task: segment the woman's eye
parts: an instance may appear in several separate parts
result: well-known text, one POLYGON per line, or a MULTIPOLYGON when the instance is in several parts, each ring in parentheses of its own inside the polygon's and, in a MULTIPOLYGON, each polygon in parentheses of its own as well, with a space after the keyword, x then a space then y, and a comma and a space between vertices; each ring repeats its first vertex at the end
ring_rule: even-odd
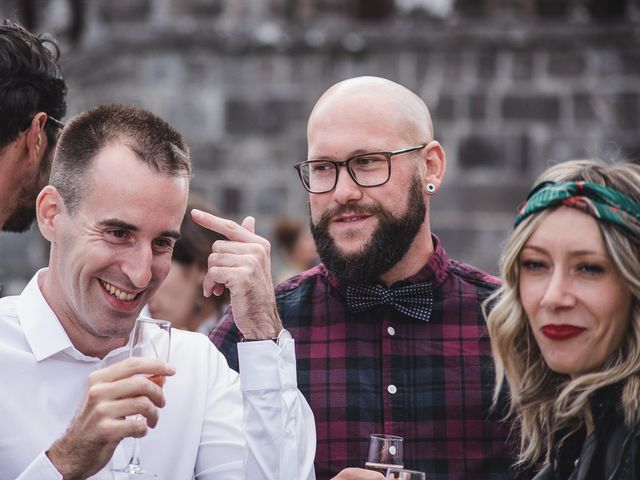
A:
POLYGON ((598 264, 590 263, 583 263, 578 266, 578 270, 581 272, 591 275, 595 275, 603 273, 605 271, 604 267, 598 264))
POLYGON ((528 259, 530 260, 523 260, 521 263, 521 267, 526 270, 531 271, 538 271, 544 269, 546 265, 543 261, 528 259))

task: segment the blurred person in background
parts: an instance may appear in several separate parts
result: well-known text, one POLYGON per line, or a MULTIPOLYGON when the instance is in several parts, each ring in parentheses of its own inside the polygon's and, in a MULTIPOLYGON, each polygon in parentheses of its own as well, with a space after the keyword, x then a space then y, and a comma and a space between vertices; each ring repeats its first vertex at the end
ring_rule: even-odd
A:
MULTIPOLYGON (((318 478, 381 480, 382 474, 361 468, 366 462, 370 434, 392 434, 404 437, 404 466, 425 472, 428 480, 499 480, 515 478, 519 473, 511 468, 516 455, 508 440, 510 427, 490 412, 494 375, 490 344, 480 305, 498 285, 498 279, 473 267, 449 258, 437 237, 430 232, 429 199, 440 190, 446 167, 445 152, 434 136, 430 114, 423 100, 401 85, 380 77, 357 77, 340 82, 328 89, 317 102, 307 123, 308 160, 296 164, 301 182, 308 192, 312 231, 322 263, 278 286, 275 294, 246 285, 252 295, 244 297, 265 312, 265 318, 278 315, 297 340, 298 384, 314 411, 318 438, 316 464, 318 478)), ((242 337, 233 322, 237 306, 233 305, 211 336, 234 369, 238 367, 236 348, 242 337)), ((218 278, 216 261, 207 274, 213 279, 218 278)))
POLYGON ((284 255, 285 263, 276 276, 275 283, 280 283, 296 274, 307 270, 316 265, 319 261, 317 252, 313 238, 307 227, 302 223, 296 220, 286 217, 282 217, 276 221, 273 231, 273 236, 284 255))
POLYGON ((187 209, 180 228, 181 237, 174 246, 169 274, 149 302, 149 310, 152 317, 171 321, 173 327, 208 334, 218 322, 228 302, 228 292, 220 296, 204 297, 202 289, 202 285, 208 266, 208 258, 211 253, 211 245, 218 240, 227 240, 224 236, 200 226, 192 220, 190 212, 195 208, 205 211, 216 213, 216 209, 202 198, 192 193, 189 198, 187 209))
POLYGON ((17 23, 5 19, 0 26, 0 227, 3 231, 20 232, 28 230, 36 217, 35 204, 38 193, 47 183, 57 139, 63 127, 61 120, 66 113, 66 96, 67 88, 58 64, 59 49, 53 40, 32 34, 17 23))
POLYGON ((546 458, 548 464, 535 479, 556 480, 628 480, 640 478, 640 166, 622 163, 608 165, 602 162, 582 160, 563 163, 552 167, 540 176, 517 217, 514 231, 505 246, 501 259, 502 285, 487 302, 493 305, 487 319, 496 363, 497 379, 495 396, 507 382, 510 392, 510 410, 520 428, 520 462, 533 464, 546 458))

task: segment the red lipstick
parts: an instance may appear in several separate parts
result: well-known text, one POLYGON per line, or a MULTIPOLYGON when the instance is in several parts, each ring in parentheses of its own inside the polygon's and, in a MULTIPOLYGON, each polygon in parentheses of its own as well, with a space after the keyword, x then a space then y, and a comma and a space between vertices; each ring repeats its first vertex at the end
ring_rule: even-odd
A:
POLYGON ((583 332, 585 328, 572 325, 564 324, 557 325, 547 325, 541 328, 542 333, 548 338, 552 340, 560 341, 567 340, 576 336, 583 332))

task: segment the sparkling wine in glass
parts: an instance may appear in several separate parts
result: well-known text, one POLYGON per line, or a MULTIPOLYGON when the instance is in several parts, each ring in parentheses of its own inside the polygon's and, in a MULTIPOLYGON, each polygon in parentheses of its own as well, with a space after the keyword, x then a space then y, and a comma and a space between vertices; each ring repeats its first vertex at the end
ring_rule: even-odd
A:
POLYGON ((424 472, 417 471, 400 468, 389 468, 386 473, 386 480, 426 480, 426 476, 424 472))
MULTIPOLYGON (((171 323, 168 321, 141 317, 136 320, 132 334, 130 346, 130 357, 138 357, 157 358, 165 362, 169 361, 170 342, 171 334, 171 323)), ((140 459, 140 447, 138 438, 134 438, 132 455, 127 466, 117 469, 113 469, 113 471, 141 477, 157 477, 157 474, 148 471, 142 467, 140 459)), ((149 379, 161 387, 164 385, 165 377, 156 375, 149 377, 149 379)))
POLYGON ((403 452, 403 438, 399 436, 378 434, 371 434, 370 439, 368 457, 365 466, 366 469, 373 470, 386 475, 388 469, 393 467, 400 468, 404 467, 402 458, 403 452))

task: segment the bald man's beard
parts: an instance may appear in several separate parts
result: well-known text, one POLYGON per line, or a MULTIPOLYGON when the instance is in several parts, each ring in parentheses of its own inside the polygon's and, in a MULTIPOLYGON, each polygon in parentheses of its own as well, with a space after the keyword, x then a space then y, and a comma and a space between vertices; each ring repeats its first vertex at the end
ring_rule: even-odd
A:
POLYGON ((18 193, 16 205, 8 218, 2 227, 2 231, 20 233, 27 231, 35 221, 36 217, 36 200, 40 191, 47 185, 51 168, 54 147, 48 147, 41 160, 38 171, 34 179, 26 185, 22 185, 18 193))
POLYGON ((347 284, 375 284, 381 276, 399 262, 406 254, 425 220, 426 206, 417 174, 413 179, 410 187, 406 211, 401 217, 396 218, 380 203, 373 206, 344 205, 324 213, 316 225, 311 220, 311 230, 321 260, 331 273, 347 284), (331 221, 337 215, 347 213, 374 214, 378 219, 378 224, 369 239, 358 252, 346 254, 339 251, 329 233, 328 228, 331 221))

